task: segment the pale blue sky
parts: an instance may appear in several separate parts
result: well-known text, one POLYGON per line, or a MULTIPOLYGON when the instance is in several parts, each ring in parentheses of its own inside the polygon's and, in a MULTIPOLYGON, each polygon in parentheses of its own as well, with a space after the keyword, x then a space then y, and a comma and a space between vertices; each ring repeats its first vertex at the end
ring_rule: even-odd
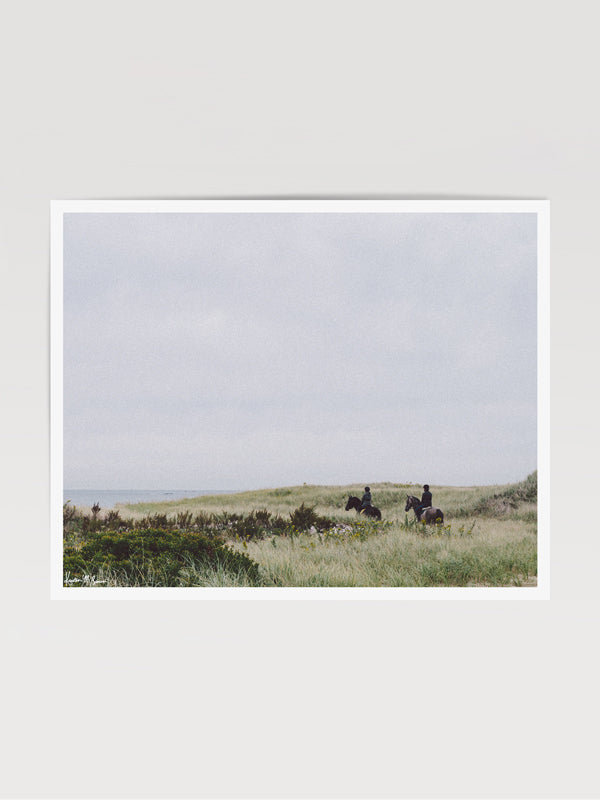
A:
POLYGON ((68 213, 64 221, 64 481, 69 488, 176 488, 242 489, 310 483, 338 484, 386 481, 465 485, 517 481, 536 468, 536 215, 519 213, 332 213, 122 214, 68 213))

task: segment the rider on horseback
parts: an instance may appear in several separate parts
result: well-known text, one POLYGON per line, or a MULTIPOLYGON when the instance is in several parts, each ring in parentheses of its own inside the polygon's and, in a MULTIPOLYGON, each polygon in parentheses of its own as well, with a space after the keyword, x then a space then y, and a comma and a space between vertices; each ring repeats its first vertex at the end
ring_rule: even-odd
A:
POLYGON ((420 516, 420 512, 424 509, 432 506, 432 495, 429 489, 429 485, 427 484, 423 486, 424 491, 422 495, 421 501, 419 505, 416 510, 418 516, 420 516))
POLYGON ((361 511, 368 506, 371 507, 372 503, 370 488, 367 486, 361 500, 361 504, 360 509, 361 511))

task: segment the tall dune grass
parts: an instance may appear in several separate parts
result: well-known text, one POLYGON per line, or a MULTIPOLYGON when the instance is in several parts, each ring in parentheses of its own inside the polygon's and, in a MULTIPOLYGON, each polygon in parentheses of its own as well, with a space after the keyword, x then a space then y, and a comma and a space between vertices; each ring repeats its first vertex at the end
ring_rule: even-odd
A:
POLYGON ((380 531, 380 523, 365 523, 366 534, 339 539, 304 533, 293 539, 286 538, 244 543, 235 545, 261 566, 265 584, 276 586, 380 587, 433 586, 516 586, 535 585, 537 572, 537 536, 534 528, 517 520, 505 521, 500 526, 496 520, 479 520, 472 528, 472 521, 458 520, 440 530, 425 533, 420 526, 403 526, 395 522, 380 531))

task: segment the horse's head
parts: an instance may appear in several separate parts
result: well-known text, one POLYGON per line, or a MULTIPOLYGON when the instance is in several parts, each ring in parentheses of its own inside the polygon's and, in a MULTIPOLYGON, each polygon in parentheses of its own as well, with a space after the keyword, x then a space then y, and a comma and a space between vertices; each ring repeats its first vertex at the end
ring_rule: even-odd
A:
POLYGON ((356 502, 358 498, 351 496, 349 496, 348 501, 345 507, 345 510, 350 510, 356 507, 356 502))
POLYGON ((405 512, 409 511, 410 509, 415 507, 415 502, 416 498, 412 496, 407 496, 407 499, 405 508, 405 512))

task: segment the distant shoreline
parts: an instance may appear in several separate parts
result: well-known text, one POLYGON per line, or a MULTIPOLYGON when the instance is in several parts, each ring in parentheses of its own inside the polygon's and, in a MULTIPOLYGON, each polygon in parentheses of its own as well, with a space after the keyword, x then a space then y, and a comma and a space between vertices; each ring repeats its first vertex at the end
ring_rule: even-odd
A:
POLYGON ((74 507, 90 508, 97 502, 101 509, 109 510, 115 508, 119 504, 145 503, 152 502, 164 502, 210 495, 231 494, 239 493, 239 490, 231 490, 213 489, 207 490, 189 489, 66 489, 63 492, 63 504, 69 502, 74 507))

